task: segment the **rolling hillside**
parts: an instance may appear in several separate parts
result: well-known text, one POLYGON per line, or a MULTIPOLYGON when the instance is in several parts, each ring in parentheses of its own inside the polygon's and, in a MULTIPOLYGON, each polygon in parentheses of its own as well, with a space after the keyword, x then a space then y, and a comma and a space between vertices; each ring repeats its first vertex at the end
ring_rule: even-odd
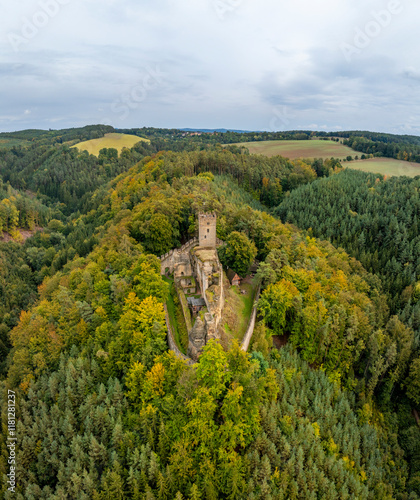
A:
POLYGON ((246 146, 251 154, 262 154, 268 156, 273 156, 280 155, 284 157, 292 159, 305 158, 329 158, 333 157, 343 159, 350 155, 354 155, 354 151, 350 148, 338 143, 332 141, 316 140, 278 140, 273 141, 261 141, 235 144, 239 146, 246 146))
POLYGON ((418 163, 411 162, 389 158, 372 158, 370 159, 355 161, 348 164, 348 167, 354 169, 372 173, 377 173, 389 176, 400 176, 415 177, 420 175, 420 164, 418 163))
POLYGON ((113 148, 117 149, 120 154, 123 148, 130 148, 134 146, 137 142, 144 141, 150 143, 149 139, 146 139, 132 135, 127 134, 109 133, 104 135, 104 137, 87 141, 81 142, 72 147, 78 148, 80 150, 85 150, 94 155, 97 156, 99 155, 99 151, 104 148, 113 148))
MULTIPOLYGON (((238 146, 246 146, 251 154, 261 154, 269 157, 280 155, 286 158, 293 160, 301 158, 309 159, 314 158, 320 158, 325 159, 333 157, 343 160, 350 156, 354 158, 362 155, 345 145, 331 141, 315 140, 286 140, 260 141, 234 144, 238 146)), ((358 170, 390 176, 403 176, 414 177, 420 174, 420 164, 391 158, 384 158, 368 158, 364 160, 353 161, 343 165, 358 170)))

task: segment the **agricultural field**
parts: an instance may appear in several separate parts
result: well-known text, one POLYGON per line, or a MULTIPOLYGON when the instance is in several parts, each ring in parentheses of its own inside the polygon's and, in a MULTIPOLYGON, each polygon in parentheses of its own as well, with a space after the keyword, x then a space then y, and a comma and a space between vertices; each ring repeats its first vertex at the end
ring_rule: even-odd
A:
MULTIPOLYGON (((314 140, 267 141, 240 143, 234 144, 238 146, 246 146, 249 150, 250 154, 261 154, 269 157, 279 155, 293 160, 301 158, 309 159, 314 158, 338 158, 343 160, 348 156, 360 156, 363 154, 339 143, 314 139, 314 140)), ((403 176, 414 177, 420 174, 420 164, 403 161, 390 158, 372 158, 364 160, 358 160, 342 164, 344 166, 353 169, 390 176, 403 176)))
POLYGON ((246 146, 249 150, 250 154, 261 154, 269 157, 279 155, 290 159, 307 158, 322 158, 324 159, 333 157, 343 159, 350 155, 353 156, 359 154, 348 147, 332 141, 317 140, 309 140, 265 141, 257 142, 237 143, 236 146, 246 146))
POLYGON ((403 176, 414 177, 420 174, 420 163, 411 163, 406 161, 387 158, 373 158, 365 160, 354 161, 344 164, 349 168, 372 173, 377 173, 390 176, 403 176))
POLYGON ((82 142, 77 144, 73 146, 81 150, 86 150, 90 154, 97 156, 99 155, 99 151, 104 148, 113 148, 117 149, 120 154, 123 148, 131 148, 137 143, 141 141, 150 142, 149 140, 134 135, 113 133, 108 133, 103 137, 98 139, 94 139, 87 141, 82 142))

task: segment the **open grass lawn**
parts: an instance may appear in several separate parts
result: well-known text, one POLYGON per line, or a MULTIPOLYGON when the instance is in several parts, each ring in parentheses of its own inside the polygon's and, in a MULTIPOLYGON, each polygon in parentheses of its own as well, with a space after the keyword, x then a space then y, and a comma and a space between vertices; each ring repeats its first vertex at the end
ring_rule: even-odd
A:
POLYGON ((94 155, 97 156, 99 155, 99 151, 104 148, 116 148, 120 154, 124 147, 129 148, 133 147, 137 143, 141 141, 150 142, 150 140, 146 139, 137 136, 126 134, 110 133, 99 139, 94 139, 76 144, 74 147, 78 148, 80 150, 85 150, 94 155))
POLYGON ((349 155, 353 156, 359 154, 350 148, 339 143, 313 139, 315 140, 305 140, 301 141, 297 140, 281 141, 282 140, 272 141, 268 141, 241 143, 235 144, 238 146, 244 146, 248 148, 251 154, 261 154, 269 157, 279 155, 290 159, 307 158, 322 158, 324 159, 333 157, 343 159, 349 155))
POLYGON ((240 341, 242 341, 248 325, 251 314, 255 296, 257 285, 255 280, 251 282, 242 284, 240 287, 231 287, 226 291, 225 298, 225 303, 222 322, 225 332, 240 341), (246 290, 246 295, 241 294, 241 290, 246 290))
POLYGON ((173 334, 177 345, 180 350, 183 354, 186 354, 186 349, 181 340, 181 337, 185 337, 185 332, 188 339, 188 334, 185 322, 183 315, 182 308, 178 300, 175 289, 173 280, 166 277, 162 275, 162 279, 168 283, 170 287, 166 303, 169 319, 173 334))
POLYGON ((420 163, 412 163, 405 161, 386 158, 371 158, 373 159, 361 160, 342 164, 348 168, 374 173, 391 176, 403 176, 414 177, 420 174, 420 163))

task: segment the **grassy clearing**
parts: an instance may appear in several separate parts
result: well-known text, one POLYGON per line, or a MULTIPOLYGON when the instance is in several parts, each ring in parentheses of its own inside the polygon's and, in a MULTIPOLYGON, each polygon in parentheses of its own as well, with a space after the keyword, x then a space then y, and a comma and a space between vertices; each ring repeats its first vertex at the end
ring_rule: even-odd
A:
POLYGON ((420 174, 420 163, 412 163, 405 161, 386 158, 373 158, 371 159, 355 161, 343 164, 344 165, 351 169, 361 170, 367 172, 391 176, 403 176, 414 177, 420 174))
POLYGON ((343 159, 349 155, 353 156, 358 153, 348 147, 336 142, 331 141, 315 140, 305 140, 301 141, 297 140, 283 141, 268 141, 241 143, 235 144, 238 146, 244 146, 248 148, 251 154, 261 154, 269 157, 279 155, 291 159, 308 158, 322 158, 324 159, 333 157, 343 159))
POLYGON ((9 149, 15 146, 26 146, 32 143, 29 143, 31 142, 22 139, 8 138, 4 138, 0 139, 0 148, 4 148, 9 149))
POLYGON ((176 344, 182 353, 185 354, 188 347, 188 333, 183 314, 181 305, 178 298, 173 280, 170 279, 163 276, 162 279, 170 285, 166 303, 170 323, 176 344))
POLYGON ((141 141, 150 142, 150 140, 146 139, 137 136, 126 134, 110 133, 99 139, 94 139, 76 144, 74 147, 78 148, 80 150, 86 150, 90 154, 97 156, 99 155, 99 151, 104 148, 116 148, 120 154, 124 147, 129 148, 133 147, 137 143, 141 141))
POLYGON ((225 298, 225 303, 222 320, 222 324, 226 333, 240 341, 242 341, 248 325, 252 310, 257 286, 255 279, 252 282, 244 283, 239 287, 231 287, 226 291, 225 298), (246 295, 241 294, 241 290, 246 290, 246 295))

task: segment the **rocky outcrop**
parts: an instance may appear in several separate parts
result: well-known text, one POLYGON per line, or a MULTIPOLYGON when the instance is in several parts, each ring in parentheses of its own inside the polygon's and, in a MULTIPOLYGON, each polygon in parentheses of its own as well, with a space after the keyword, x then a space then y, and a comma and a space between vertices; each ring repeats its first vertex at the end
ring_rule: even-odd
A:
POLYGON ((202 318, 199 314, 196 320, 194 327, 189 331, 189 339, 188 356, 196 362, 205 345, 211 340, 217 339, 218 337, 215 319, 211 313, 205 313, 202 318))
POLYGON ((206 344, 207 334, 205 322, 198 316, 195 323, 193 327, 189 332, 189 338, 188 355, 191 359, 196 360, 198 359, 199 355, 206 344))

